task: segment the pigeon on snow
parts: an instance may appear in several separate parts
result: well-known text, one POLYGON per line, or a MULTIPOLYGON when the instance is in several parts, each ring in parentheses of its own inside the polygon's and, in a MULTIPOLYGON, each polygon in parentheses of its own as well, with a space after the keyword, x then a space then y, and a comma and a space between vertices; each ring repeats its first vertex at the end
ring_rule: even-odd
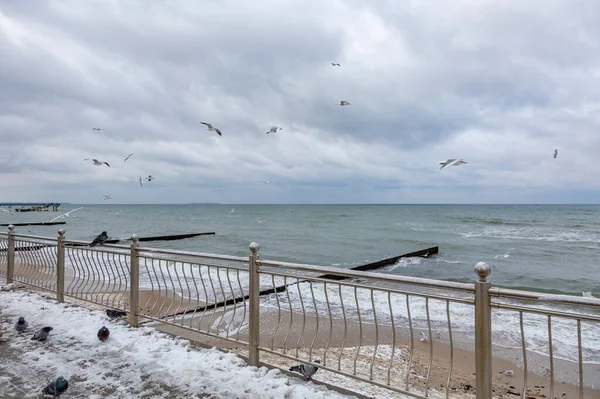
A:
POLYGON ((63 376, 59 376, 56 380, 49 383, 42 391, 42 395, 52 395, 53 399, 59 398, 68 388, 68 382, 63 376))
POLYGON ((42 342, 46 341, 48 337, 51 330, 53 330, 53 327, 43 327, 43 328, 37 331, 36 332, 30 340, 34 340, 42 342))
POLYGON ((122 311, 119 311, 111 309, 106 309, 106 313, 108 317, 112 320, 125 316, 126 316, 126 312, 122 311))
POLYGON ((19 317, 19 318, 16 324, 15 323, 15 328, 17 332, 22 333, 26 331, 28 327, 28 322, 23 318, 25 317, 19 317))
POLYGON ((103 245, 108 239, 107 233, 108 232, 104 231, 99 235, 91 242, 89 246, 92 247, 96 246, 97 245, 103 245))
MULTIPOLYGON (((289 371, 296 372, 298 372, 304 376, 305 376, 307 380, 312 380, 312 376, 318 371, 318 368, 312 365, 308 364, 301 364, 299 365, 293 366, 289 368, 289 371)), ((314 361, 316 363, 320 363, 319 359, 314 361)))
POLYGON ((109 337, 110 333, 109 329, 105 326, 102 326, 102 328, 100 328, 97 334, 98 339, 103 342, 105 342, 109 337))

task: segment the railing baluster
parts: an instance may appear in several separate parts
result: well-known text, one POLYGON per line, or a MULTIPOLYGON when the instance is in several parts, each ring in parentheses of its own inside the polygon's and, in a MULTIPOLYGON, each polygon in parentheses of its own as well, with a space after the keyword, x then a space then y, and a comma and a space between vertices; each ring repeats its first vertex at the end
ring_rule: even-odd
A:
POLYGON ((433 358, 433 338, 431 328, 431 322, 429 310, 429 297, 425 297, 425 303, 427 323, 428 331, 429 353, 429 360, 428 362, 427 373, 425 391, 425 396, 428 396, 428 392, 430 381, 430 375, 432 366, 433 358))
POLYGON ((390 361, 387 372, 387 379, 386 384, 390 386, 390 379, 391 369, 394 362, 395 353, 396 345, 396 333, 392 303, 391 298, 391 292, 388 291, 388 301, 390 316, 390 320, 392 332, 392 350, 391 354, 390 361))
POLYGON ((15 257, 15 244, 14 231, 14 227, 12 224, 8 226, 7 249, 7 272, 6 279, 8 285, 14 281, 15 257))
POLYGON ((130 289, 129 312, 129 324, 133 327, 137 327, 139 320, 138 316, 139 304, 139 259, 138 238, 137 234, 133 234, 131 238, 130 255, 130 289))
POLYGON ((548 332, 549 353, 550 375, 550 398, 554 398, 554 361, 553 350, 552 327, 552 316, 548 314, 547 318, 548 332))
POLYGON ((450 346, 450 354, 449 365, 448 376, 446 384, 446 399, 449 399, 449 394, 451 378, 452 373, 453 369, 453 364, 454 346, 452 332, 452 328, 450 314, 450 301, 446 299, 446 309, 448 329, 450 346))
POLYGON ((527 353, 525 336, 524 329, 523 312, 519 310, 519 323, 520 327, 521 343, 523 359, 524 374, 523 377, 523 384, 522 395, 523 399, 526 399, 527 395, 526 391, 527 389, 528 363, 527 365, 527 353))
POLYGON ((281 310, 279 298, 279 294, 276 290, 275 280, 275 276, 273 273, 271 276, 272 285, 274 292, 276 300, 278 313, 278 318, 277 325, 275 331, 272 336, 270 347, 272 351, 274 348, 274 341, 275 339, 280 326, 281 316, 281 310))
POLYGON ((373 371, 374 363, 376 358, 378 347, 379 332, 378 329, 377 317, 375 304, 374 297, 374 291, 371 287, 370 291, 371 293, 371 299, 373 314, 375 330, 375 343, 373 353, 373 355, 370 367, 370 374, 369 379, 373 381, 373 371))
POLYGON ((249 293, 250 297, 249 314, 249 364, 253 366, 259 366, 260 322, 259 314, 260 310, 260 299, 259 295, 260 291, 260 283, 259 266, 257 262, 258 258, 259 244, 252 242, 249 247, 251 254, 249 258, 249 293))
POLYGON ((360 353, 362 346, 362 340, 363 336, 362 329, 362 322, 361 318, 360 309, 357 293, 357 287, 354 287, 354 293, 355 301, 357 312, 359 328, 359 340, 358 345, 354 359, 353 370, 353 374, 356 375, 357 363, 358 357, 360 353))
POLYGON ((410 341, 410 345, 409 358, 406 373, 405 390, 410 391, 409 381, 410 377, 410 373, 413 360, 414 352, 414 333, 413 329, 412 322, 410 307, 410 297, 407 293, 406 298, 407 315, 409 326, 410 341))
POLYGON ((316 318, 316 323, 314 335, 309 352, 309 361, 313 362, 312 355, 313 350, 319 331, 319 317, 317 305, 313 289, 313 283, 311 280, 309 283, 311 295, 313 300, 313 305, 316 318))
POLYGON ((578 351, 578 373, 579 387, 578 391, 580 399, 583 399, 584 395, 584 387, 583 364, 582 344, 581 327, 581 320, 577 318, 577 329, 578 351))
POLYGON ((327 290, 327 282, 324 282, 323 285, 325 298, 326 300, 327 307, 329 319, 329 333, 327 342, 324 351, 322 362, 324 366, 327 366, 327 351, 329 347, 332 338, 333 328, 333 320, 331 311, 331 307, 327 290))
POLYGON ((64 302, 65 268, 65 257, 64 236, 65 232, 63 229, 59 229, 58 232, 57 245, 56 249, 57 253, 56 278, 56 290, 57 302, 64 302))

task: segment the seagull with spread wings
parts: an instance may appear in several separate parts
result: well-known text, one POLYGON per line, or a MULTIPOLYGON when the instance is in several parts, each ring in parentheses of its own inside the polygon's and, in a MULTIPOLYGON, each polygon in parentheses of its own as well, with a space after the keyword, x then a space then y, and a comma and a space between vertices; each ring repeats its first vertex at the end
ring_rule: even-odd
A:
POLYGON ((207 130, 210 131, 214 131, 220 136, 222 136, 222 134, 220 130, 218 128, 214 127, 209 123, 201 122, 203 124, 207 126, 207 130))
POLYGON ((69 217, 71 213, 83 208, 84 207, 79 207, 81 208, 77 208, 65 213, 54 218, 48 221, 51 222, 52 222, 58 219, 63 218, 67 218, 69 217))
POLYGON ((131 158, 133 156, 131 155, 135 155, 132 153, 130 154, 125 158, 123 162, 125 162, 131 158))
POLYGON ((94 165, 99 166, 103 165, 104 164, 110 167, 110 166, 107 162, 96 160, 98 159, 91 159, 87 158, 82 161, 84 161, 91 160, 94 165))

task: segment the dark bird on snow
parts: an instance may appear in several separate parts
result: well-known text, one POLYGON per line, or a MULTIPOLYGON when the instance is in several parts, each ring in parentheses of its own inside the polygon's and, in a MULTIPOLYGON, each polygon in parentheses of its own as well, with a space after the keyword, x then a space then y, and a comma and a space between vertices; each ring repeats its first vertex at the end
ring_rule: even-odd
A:
POLYGON ((48 337, 51 330, 53 330, 53 327, 43 327, 43 328, 37 331, 36 332, 30 340, 34 340, 42 342, 46 341, 48 337))
POLYGON ((89 245, 91 247, 93 247, 97 245, 103 245, 108 239, 107 233, 108 232, 104 231, 94 239, 89 245))
POLYGON ((105 326, 101 327, 103 328, 100 328, 97 334, 98 339, 103 342, 104 342, 109 338, 110 334, 110 333, 109 329, 105 326))
POLYGON ((112 320, 122 317, 126 316, 126 312, 122 311, 115 310, 111 309, 106 309, 106 313, 108 317, 112 320))
POLYGON ((15 328, 17 332, 22 333, 26 331, 28 327, 28 322, 23 318, 25 317, 19 317, 19 318, 16 324, 15 323, 15 328))
POLYGON ((63 376, 59 376, 56 380, 49 383, 42 391, 42 395, 52 395, 53 399, 59 398, 68 388, 68 382, 63 376))
MULTIPOLYGON (((290 367, 289 371, 298 372, 304 376, 305 376, 307 380, 312 380, 312 376, 318 371, 318 368, 312 365, 308 364, 301 364, 294 366, 290 367)), ((316 363, 320 363, 319 359, 314 361, 316 363)))

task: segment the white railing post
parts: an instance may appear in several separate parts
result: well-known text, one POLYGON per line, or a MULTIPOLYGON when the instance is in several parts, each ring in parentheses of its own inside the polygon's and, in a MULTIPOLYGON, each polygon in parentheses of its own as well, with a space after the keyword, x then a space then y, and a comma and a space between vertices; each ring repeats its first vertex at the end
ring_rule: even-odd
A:
POLYGON ((14 227, 12 224, 8 226, 8 231, 7 254, 7 277, 6 275, 7 285, 13 282, 15 263, 15 255, 14 232, 14 227))
POLYGON ((479 277, 479 281, 475 282, 475 360, 476 382, 476 399, 492 399, 492 366, 491 311, 491 301, 489 295, 489 290, 492 284, 486 280, 491 272, 491 267, 483 262, 478 262, 474 269, 479 277))
POLYGON ((133 234, 131 239, 130 254, 130 288, 129 311, 129 324, 133 327, 138 327, 139 294, 139 254, 138 250, 139 244, 137 234, 133 234))
POLYGON ((65 229, 58 229, 57 246, 57 251, 56 284, 56 291, 57 301, 64 302, 65 268, 65 254, 64 239, 65 229))
POLYGON ((249 247, 251 254, 249 257, 249 339, 249 364, 253 366, 259 366, 259 359, 260 317, 259 319, 260 305, 259 297, 260 291, 258 265, 257 261, 259 246, 256 242, 252 242, 249 247))

